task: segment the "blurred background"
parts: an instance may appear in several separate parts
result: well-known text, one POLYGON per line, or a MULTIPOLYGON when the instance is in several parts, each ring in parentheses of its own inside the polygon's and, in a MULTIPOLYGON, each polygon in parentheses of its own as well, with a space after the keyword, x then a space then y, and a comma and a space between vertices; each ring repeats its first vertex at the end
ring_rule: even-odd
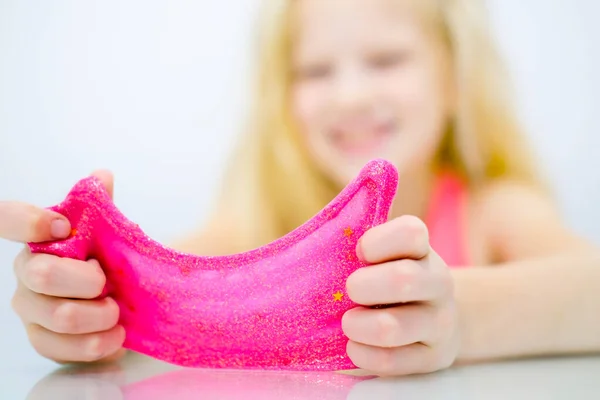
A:
MULTIPOLYGON (((61 201, 74 183, 97 168, 110 168, 116 175, 115 201, 121 210, 152 237, 165 243, 203 222, 227 155, 243 122, 248 84, 248 62, 252 52, 253 26, 257 0, 197 1, 128 1, 104 0, 66 1, 0 0, 0 199, 25 201, 45 207, 61 201)), ((495 32, 511 68, 517 86, 520 111, 550 177, 567 220, 577 231, 600 244, 600 162, 596 152, 600 147, 600 74, 600 27, 597 22, 600 3, 591 0, 549 1, 494 0, 489 2, 495 32)), ((36 357, 9 303, 15 286, 11 262, 21 246, 0 241, 0 360, 10 360, 17 369, 36 360, 42 370, 54 365, 36 357)))

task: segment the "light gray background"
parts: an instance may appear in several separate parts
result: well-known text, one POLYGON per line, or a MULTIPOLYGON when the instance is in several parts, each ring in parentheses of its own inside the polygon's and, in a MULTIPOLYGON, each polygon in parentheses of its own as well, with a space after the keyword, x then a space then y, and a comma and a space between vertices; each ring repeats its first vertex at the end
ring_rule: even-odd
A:
MULTIPOLYGON (((128 1, 104 0, 66 1, 0 0, 0 199, 17 199, 44 206, 59 202, 74 183, 96 168, 108 168, 116 172, 116 204, 154 238, 165 242, 203 222, 226 155, 243 120, 252 22, 258 0, 201 1, 128 1)), ((600 164, 597 153, 600 144, 599 99, 600 88, 599 3, 591 0, 552 1, 497 0, 490 2, 496 33, 515 75, 522 114, 551 177, 569 223, 580 232, 600 244, 600 164)), ((21 246, 0 241, 0 361, 13 363, 16 370, 34 365, 44 370, 54 365, 36 356, 28 345, 24 332, 9 306, 14 284, 11 262, 21 246)))

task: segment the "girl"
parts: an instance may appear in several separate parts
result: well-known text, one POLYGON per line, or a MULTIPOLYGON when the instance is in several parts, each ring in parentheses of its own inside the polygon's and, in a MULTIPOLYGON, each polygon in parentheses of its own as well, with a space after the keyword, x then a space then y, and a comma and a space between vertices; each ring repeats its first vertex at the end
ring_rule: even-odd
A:
MULTIPOLYGON (((401 173, 398 193, 389 222, 372 229, 362 237, 356 253, 373 265, 355 272, 347 281, 347 296, 363 306, 350 310, 341 323, 349 340, 347 352, 358 367, 380 374, 410 374, 436 371, 459 362, 521 356, 600 351, 600 261, 598 249, 573 234, 561 220, 537 171, 507 94, 504 71, 489 34, 483 5, 477 0, 266 0, 261 25, 258 73, 253 118, 228 171, 220 198, 208 224, 175 245, 180 250, 201 254, 224 254, 244 251, 272 241, 305 222, 330 201, 370 158, 385 158, 393 162, 401 173), (374 308, 370 305, 401 304, 391 308, 374 308)), ((118 308, 113 300, 91 300, 101 292, 105 279, 99 264, 32 254, 25 250, 14 261, 19 284, 12 304, 26 326, 32 345, 43 356, 62 362, 113 360, 121 356, 124 333, 118 323, 118 308)), ((24 242, 68 236, 68 222, 51 212, 16 203, 4 203, 0 211, 0 236, 24 242)), ((96 173, 112 188, 112 176, 104 171, 96 173)))

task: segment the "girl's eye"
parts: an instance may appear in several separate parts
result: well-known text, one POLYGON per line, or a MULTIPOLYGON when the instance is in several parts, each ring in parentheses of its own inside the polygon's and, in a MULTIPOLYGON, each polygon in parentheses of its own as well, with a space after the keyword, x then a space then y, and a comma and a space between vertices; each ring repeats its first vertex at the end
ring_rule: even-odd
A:
POLYGON ((297 79, 304 80, 311 80, 324 78, 331 74, 332 70, 330 66, 324 64, 320 65, 316 64, 314 65, 309 65, 301 67, 297 69, 295 75, 297 79))
POLYGON ((390 51, 388 52, 382 52, 371 55, 368 59, 368 64, 373 67, 380 69, 384 69, 394 67, 402 63, 407 57, 406 52, 402 51, 390 51))

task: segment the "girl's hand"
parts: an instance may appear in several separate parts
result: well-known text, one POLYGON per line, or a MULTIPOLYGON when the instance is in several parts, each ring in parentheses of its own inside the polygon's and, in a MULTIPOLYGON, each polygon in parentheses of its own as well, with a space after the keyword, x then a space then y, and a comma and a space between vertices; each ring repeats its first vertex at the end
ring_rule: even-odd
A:
POLYGON ((360 239, 357 249, 359 257, 373 265, 355 271, 347 280, 347 292, 351 300, 364 306, 349 310, 342 319, 342 327, 349 340, 347 348, 348 355, 357 367, 382 375, 401 375, 431 372, 451 366, 457 356, 459 340, 456 308, 453 296, 453 282, 446 263, 430 248, 426 225, 415 217, 404 216, 373 228, 360 239))
MULTIPOLYGON (((14 260, 14 271, 18 280, 17 288, 12 300, 12 306, 23 322, 30 341, 34 348, 40 355, 57 362, 86 362, 115 359, 123 354, 122 346, 125 334, 123 328, 117 325, 120 310, 114 300, 107 298, 100 300, 96 299, 101 293, 107 280, 97 261, 91 260, 86 262, 43 254, 32 254, 26 246, 14 260)), ((68 237, 71 229, 68 221, 59 214, 30 205, 16 202, 0 202, 0 238, 23 243, 62 239, 68 237)), ((99 176, 106 182, 108 187, 112 187, 112 176, 103 174, 99 176)))

